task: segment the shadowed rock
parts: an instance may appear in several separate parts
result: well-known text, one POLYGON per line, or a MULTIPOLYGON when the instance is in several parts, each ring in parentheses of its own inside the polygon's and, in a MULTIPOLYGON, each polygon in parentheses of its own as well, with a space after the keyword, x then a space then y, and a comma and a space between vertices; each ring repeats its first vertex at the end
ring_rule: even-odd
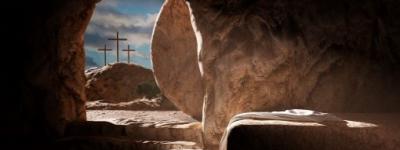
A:
POLYGON ((316 118, 308 121, 302 120, 302 116, 293 116, 290 121, 284 119, 280 120, 271 119, 255 119, 251 117, 244 117, 235 121, 231 121, 226 132, 230 134, 225 136, 225 143, 221 143, 221 150, 237 150, 248 149, 257 150, 274 149, 278 148, 281 150, 306 150, 313 149, 336 150, 397 150, 400 146, 399 131, 400 123, 398 120, 399 114, 391 113, 371 114, 373 113, 357 114, 349 113, 351 114, 335 114, 343 119, 343 123, 336 123, 332 121, 326 121, 316 118), (296 121, 296 118, 301 119, 296 121))

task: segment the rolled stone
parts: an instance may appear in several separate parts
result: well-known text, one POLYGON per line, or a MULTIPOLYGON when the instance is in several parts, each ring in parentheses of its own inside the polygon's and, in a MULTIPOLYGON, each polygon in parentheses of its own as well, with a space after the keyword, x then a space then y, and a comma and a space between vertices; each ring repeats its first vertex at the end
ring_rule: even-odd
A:
POLYGON ((197 55, 197 47, 196 38, 190 20, 189 9, 184 0, 167 0, 164 3, 155 26, 152 41, 152 60, 155 78, 163 94, 176 105, 179 109, 197 119, 201 121, 203 98, 203 87, 201 81, 200 71, 198 66, 197 55))

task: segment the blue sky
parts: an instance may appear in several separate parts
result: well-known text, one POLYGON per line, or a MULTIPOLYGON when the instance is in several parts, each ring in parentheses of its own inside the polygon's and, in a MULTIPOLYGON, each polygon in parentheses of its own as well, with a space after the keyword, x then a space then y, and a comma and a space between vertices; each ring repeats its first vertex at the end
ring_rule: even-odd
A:
POLYGON ((116 62, 116 41, 109 41, 106 39, 115 37, 117 30, 122 38, 126 38, 129 40, 120 42, 120 58, 120 62, 127 62, 127 53, 122 51, 121 49, 126 49, 129 43, 130 47, 138 51, 137 53, 131 54, 131 62, 138 64, 151 69, 150 50, 150 44, 151 36, 155 20, 163 2, 163 0, 103 0, 96 5, 96 9, 86 30, 85 35, 85 43, 84 47, 86 52, 86 68, 94 66, 100 66, 104 65, 104 53, 100 51, 97 51, 97 48, 103 48, 106 43, 107 47, 113 49, 113 51, 107 52, 107 63, 112 63, 116 62))

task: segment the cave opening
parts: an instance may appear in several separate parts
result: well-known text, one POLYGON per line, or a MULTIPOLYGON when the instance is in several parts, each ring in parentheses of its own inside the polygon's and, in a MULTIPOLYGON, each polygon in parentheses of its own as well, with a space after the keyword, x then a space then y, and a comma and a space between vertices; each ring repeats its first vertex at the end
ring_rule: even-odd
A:
MULTIPOLYGON (((343 118, 360 121, 360 118, 367 118, 364 122, 376 124, 376 130, 344 130, 336 128, 328 132, 321 130, 322 134, 309 132, 302 127, 277 129, 273 120, 271 125, 263 124, 260 130, 258 125, 243 126, 244 132, 233 133, 239 139, 245 136, 249 137, 247 141, 238 140, 235 144, 242 145, 244 141, 252 145, 263 143, 273 147, 275 143, 261 137, 272 137, 292 147, 305 146, 324 148, 363 146, 368 149, 398 149, 399 125, 398 117, 399 95, 399 43, 398 20, 393 19, 399 12, 400 3, 396 1, 379 1, 325 2, 316 0, 306 4, 290 1, 256 1, 242 12, 232 13, 229 8, 229 1, 213 1, 191 0, 190 15, 184 0, 169 0, 169 9, 165 10, 165 19, 159 25, 161 31, 173 27, 167 34, 159 34, 158 53, 151 55, 160 58, 157 65, 160 79, 164 76, 162 86, 175 85, 173 81, 187 85, 180 87, 167 87, 180 104, 193 116, 203 117, 203 135, 199 132, 201 128, 198 122, 186 124, 140 124, 140 120, 121 120, 107 119, 95 121, 88 119, 86 107, 87 98, 85 86, 85 55, 104 47, 109 38, 116 37, 116 32, 120 32, 121 38, 130 38, 121 30, 115 30, 104 38, 101 44, 95 46, 91 49, 84 49, 85 30, 89 23, 96 4, 99 0, 26 1, 23 6, 17 2, 7 5, 23 13, 23 17, 12 16, 5 12, 6 25, 7 29, 5 33, 12 41, 8 45, 19 45, 20 50, 4 51, 11 56, 19 56, 22 64, 3 65, 11 71, 6 71, 6 96, 13 97, 8 100, 12 104, 6 106, 5 136, 16 143, 6 143, 18 149, 26 146, 37 149, 101 149, 155 149, 161 145, 165 148, 197 148, 196 144, 188 142, 205 139, 218 146, 218 140, 231 116, 220 116, 227 114, 242 113, 248 111, 265 111, 276 110, 269 104, 287 107, 288 100, 307 108, 336 113, 344 113, 343 118), (196 49, 196 42, 193 38, 191 20, 193 16, 198 18, 196 24, 203 37, 203 49, 196 49), (203 69, 206 80, 197 80, 198 63, 197 52, 202 56, 203 69), (201 101, 197 101, 198 96, 207 98, 203 116, 197 114, 202 110, 201 101), (292 24, 298 24, 298 36, 292 34, 292 24), (292 130, 303 136, 308 142, 304 143, 292 130), (171 51, 162 51, 169 46, 174 46, 171 51), (183 128, 188 128, 195 132, 185 132, 183 128), (169 142, 177 139, 185 143, 169 142), (293 142, 286 142, 286 138, 292 138, 293 142), (344 135, 351 140, 343 139, 344 135), (272 49, 273 53, 265 52, 272 49), (125 125, 114 124, 118 122, 125 125), (165 58, 177 58, 169 60, 165 58)), ((143 91, 153 91, 152 84, 142 83, 135 92, 150 94, 143 91)), ((107 51, 107 59, 114 58, 116 53, 107 51)), ((107 114, 124 117, 122 113, 115 112, 107 114)), ((167 111, 160 111, 153 116, 165 115, 167 111)), ((119 104, 105 107, 125 107, 119 104)), ((138 119, 146 114, 137 113, 138 119)), ((139 61, 140 57, 134 56, 133 60, 139 61)), ((120 50, 127 48, 121 43, 120 50)), ((127 72, 125 68, 116 72, 127 72)), ((124 52, 120 51, 122 61, 124 52)), ((100 59, 98 66, 103 64, 100 59)), ((119 91, 123 89, 110 88, 119 91)), ((97 106, 104 107, 103 103, 97 106)))
POLYGON ((171 146, 181 146, 189 148, 194 148, 199 146, 200 130, 200 123, 196 120, 181 111, 163 94, 158 86, 154 77, 152 63, 150 59, 151 48, 151 41, 155 24, 164 0, 112 0, 98 2, 84 34, 85 66, 85 71, 84 73, 86 78, 85 89, 87 100, 85 104, 86 112, 86 123, 74 123, 67 127, 67 133, 71 135, 94 134, 103 133, 95 129, 107 127, 113 129, 106 133, 102 136, 109 136, 114 134, 110 131, 117 132, 121 128, 128 130, 125 134, 136 140, 149 140, 155 143, 162 141, 172 142, 180 140, 183 143, 165 143, 162 145, 171 146), (96 131, 87 131, 81 126, 89 126, 96 131), (176 126, 186 126, 178 128, 176 126))
POLYGON ((150 40, 154 24, 163 1, 161 0, 139 1, 141 0, 105 0, 97 3, 93 14, 84 34, 84 41, 85 39, 84 47, 86 55, 85 58, 85 69, 88 69, 92 67, 101 67, 107 64, 112 64, 117 62, 138 64, 148 69, 152 69, 150 58, 150 40), (104 46, 106 46, 106 53, 104 54, 104 46), (106 55, 106 62, 103 60, 106 55), (118 41, 116 40, 118 35, 118 41))

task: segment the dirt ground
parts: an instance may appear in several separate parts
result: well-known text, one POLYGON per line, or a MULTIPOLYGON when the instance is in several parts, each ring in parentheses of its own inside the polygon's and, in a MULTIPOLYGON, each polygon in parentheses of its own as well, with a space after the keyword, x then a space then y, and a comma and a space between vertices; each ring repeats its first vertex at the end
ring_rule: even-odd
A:
POLYGON ((196 120, 180 111, 142 111, 122 110, 87 110, 87 120, 90 121, 105 121, 120 125, 136 124, 138 123, 143 124, 147 123, 152 124, 184 124, 188 123, 197 122, 196 120))
POLYGON ((94 101, 90 101, 86 102, 86 106, 87 110, 177 110, 175 106, 170 102, 167 99, 160 97, 156 98, 150 99, 145 98, 124 102, 112 102, 101 100, 94 101))

